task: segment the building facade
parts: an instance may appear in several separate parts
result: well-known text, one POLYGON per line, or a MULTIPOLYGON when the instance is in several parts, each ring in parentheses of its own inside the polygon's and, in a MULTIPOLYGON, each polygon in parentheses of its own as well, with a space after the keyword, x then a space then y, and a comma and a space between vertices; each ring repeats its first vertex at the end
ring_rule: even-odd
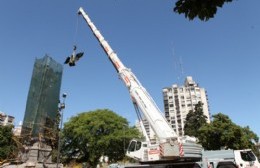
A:
POLYGON ((0 124, 1 126, 14 125, 14 119, 16 119, 12 116, 8 115, 3 112, 0 111, 0 124))
POLYGON ((62 77, 63 67, 60 63, 58 63, 50 57, 46 55, 43 58, 35 60, 32 76, 27 100, 25 114, 22 127, 21 135, 25 137, 28 136, 32 138, 39 137, 39 134, 43 133, 46 129, 53 128, 55 124, 56 119, 58 112, 58 106, 60 94, 60 90, 62 77))
POLYGON ((207 118, 207 122, 210 122, 210 118, 208 102, 207 94, 205 89, 204 88, 200 88, 198 84, 194 81, 193 80, 191 76, 186 77, 186 78, 183 86, 179 86, 176 84, 172 85, 171 87, 167 87, 163 89, 164 108, 165 116, 167 120, 177 134, 177 135, 182 136, 184 135, 184 127, 186 120, 186 116, 189 112, 190 110, 194 110, 196 105, 200 100, 203 104, 203 110, 204 114, 207 118))

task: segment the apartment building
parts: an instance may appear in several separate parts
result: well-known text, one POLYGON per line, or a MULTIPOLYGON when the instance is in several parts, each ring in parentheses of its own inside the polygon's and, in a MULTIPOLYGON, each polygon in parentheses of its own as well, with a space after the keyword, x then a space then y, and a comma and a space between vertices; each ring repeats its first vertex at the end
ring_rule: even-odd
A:
POLYGON ((6 114, 0 111, 0 125, 4 126, 9 125, 14 125, 14 119, 16 119, 12 116, 6 114))
POLYGON ((210 117, 207 93, 205 89, 200 87, 199 86, 192 78, 191 76, 187 76, 185 80, 183 86, 178 86, 177 84, 173 84, 171 87, 167 87, 163 89, 164 108, 165 116, 167 120, 177 134, 177 135, 182 136, 184 135, 184 127, 186 120, 186 116, 189 112, 190 110, 194 110, 196 105, 200 100, 203 104, 203 111, 205 116, 207 116, 207 122, 210 122, 210 117))

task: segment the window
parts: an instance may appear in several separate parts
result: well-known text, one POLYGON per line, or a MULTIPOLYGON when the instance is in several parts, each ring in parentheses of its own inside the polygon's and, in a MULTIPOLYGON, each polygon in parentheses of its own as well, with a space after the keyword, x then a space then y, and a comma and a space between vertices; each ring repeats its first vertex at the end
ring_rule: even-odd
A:
MULTIPOLYGON (((217 166, 217 168, 236 168, 237 166, 232 162, 219 162, 217 166)), ((212 164, 211 163, 211 165, 212 165, 212 164)))
POLYGON ((132 141, 130 145, 129 146, 128 151, 132 151, 130 152, 135 151, 135 149, 136 141, 132 141))
POLYGON ((176 89, 174 89, 174 93, 177 94, 178 92, 178 90, 176 89))
POLYGON ((242 160, 247 161, 255 161, 256 159, 256 158, 252 152, 253 151, 241 151, 240 153, 242 160))
POLYGON ((141 147, 142 143, 139 141, 131 141, 130 145, 129 146, 128 151, 132 152, 136 150, 139 150, 141 147))
POLYGON ((141 144, 143 144, 139 141, 137 141, 136 146, 136 150, 139 150, 141 148, 141 144))

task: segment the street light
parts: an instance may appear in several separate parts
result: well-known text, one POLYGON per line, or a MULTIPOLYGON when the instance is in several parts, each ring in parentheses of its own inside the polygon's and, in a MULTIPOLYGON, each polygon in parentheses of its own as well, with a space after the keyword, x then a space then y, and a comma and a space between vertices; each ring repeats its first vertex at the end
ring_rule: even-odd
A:
POLYGON ((124 155, 125 153, 125 124, 124 126, 124 155))
POLYGON ((60 154, 61 142, 60 142, 61 140, 60 135, 61 137, 61 132, 63 124, 63 112, 65 108, 65 100, 67 96, 66 92, 65 94, 64 92, 62 95, 63 100, 62 103, 60 102, 58 107, 58 111, 61 115, 60 122, 58 138, 58 145, 57 160, 57 165, 56 167, 58 168, 59 167, 60 159, 60 154))
POLYGON ((123 124, 124 132, 124 139, 123 143, 124 149, 124 156, 123 161, 124 159, 124 166, 125 164, 125 159, 126 151, 125 144, 126 146, 125 141, 126 137, 125 132, 125 130, 128 125, 127 124, 123 124))

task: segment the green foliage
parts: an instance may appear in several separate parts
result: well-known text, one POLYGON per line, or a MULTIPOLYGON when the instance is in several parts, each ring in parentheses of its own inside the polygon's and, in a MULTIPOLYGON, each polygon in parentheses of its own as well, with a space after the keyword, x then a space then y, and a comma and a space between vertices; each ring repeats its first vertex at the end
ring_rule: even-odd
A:
POLYGON ((231 119, 228 116, 221 113, 212 116, 213 120, 210 124, 206 123, 206 116, 203 115, 203 110, 202 105, 204 105, 200 102, 195 106, 195 110, 188 113, 186 119, 186 123, 184 127, 184 131, 186 135, 193 136, 197 137, 204 148, 204 149, 209 150, 230 149, 252 149, 256 154, 258 153, 255 145, 259 140, 258 136, 252 131, 251 131, 249 127, 242 127, 233 123, 231 119))
POLYGON ((259 138, 254 132, 250 130, 249 126, 245 126, 247 127, 243 127, 242 130, 243 133, 243 137, 242 141, 245 147, 245 148, 249 148, 253 150, 253 151, 258 157, 259 158, 260 151, 257 148, 255 144, 256 143, 260 142, 259 141, 259 138))
POLYGON ((251 131, 249 127, 245 127, 243 128, 233 123, 229 117, 223 114, 219 113, 215 115, 213 115, 213 121, 209 124, 202 126, 199 131, 199 135, 198 137, 203 147, 208 150, 217 150, 222 148, 229 149, 244 149, 248 148, 253 149, 255 148, 254 142, 258 142, 258 136, 254 133, 251 131))
POLYGON ((14 127, 10 126, 0 126, 0 161, 11 159, 15 158, 15 157, 17 153, 17 146, 15 142, 12 137, 13 137, 12 128, 14 127))
POLYGON ((186 118, 186 122, 184 128, 185 135, 194 136, 194 137, 198 137, 199 131, 200 128, 207 123, 207 117, 204 115, 203 110, 203 103, 201 102, 197 102, 199 103, 195 105, 195 109, 193 112, 192 110, 187 114, 186 118))
POLYGON ((62 153, 65 160, 68 161, 76 157, 78 161, 90 163, 93 166, 97 165, 101 156, 108 156, 110 160, 115 161, 123 159, 124 155, 124 147, 127 146, 130 139, 139 135, 137 130, 134 128, 130 128, 126 119, 107 109, 98 109, 98 110, 87 112, 81 113, 76 116, 71 118, 68 122, 64 124, 63 135, 63 140, 62 153))
POLYGON ((232 2, 234 0, 177 0, 176 4, 175 2, 174 12, 181 14, 185 14, 185 17, 189 19, 190 20, 192 20, 197 17, 201 20, 204 21, 210 20, 208 19, 213 18, 217 11, 217 8, 221 8, 222 7, 224 3, 232 2))

